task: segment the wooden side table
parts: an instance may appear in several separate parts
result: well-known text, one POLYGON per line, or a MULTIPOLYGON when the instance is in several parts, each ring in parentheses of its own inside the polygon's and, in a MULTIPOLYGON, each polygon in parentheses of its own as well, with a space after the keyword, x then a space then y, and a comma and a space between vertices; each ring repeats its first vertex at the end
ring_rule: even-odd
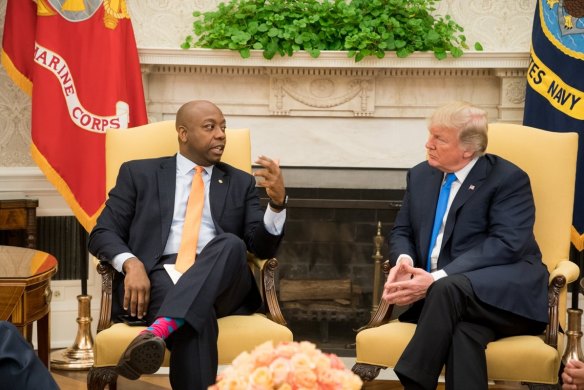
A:
POLYGON ((0 246, 0 320, 7 320, 13 323, 25 337, 30 340, 30 330, 33 322, 37 320, 37 337, 39 358, 48 368, 50 347, 50 328, 49 323, 50 303, 52 294, 50 286, 50 280, 57 270, 57 259, 48 253, 27 248, 8 246, 0 246))
POLYGON ((37 235, 36 209, 38 206, 38 200, 34 199, 20 198, 14 198, 9 195, 2 195, 0 198, 0 230, 24 230, 26 234, 25 242, 17 243, 8 242, 4 244, 18 245, 30 248, 35 248, 37 235))

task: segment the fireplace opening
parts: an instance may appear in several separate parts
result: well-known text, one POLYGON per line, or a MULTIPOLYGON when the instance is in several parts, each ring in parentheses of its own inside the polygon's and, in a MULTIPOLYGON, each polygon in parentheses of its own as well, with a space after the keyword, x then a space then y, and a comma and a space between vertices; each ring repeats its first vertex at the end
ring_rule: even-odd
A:
MULTIPOLYGON (((278 295, 283 314, 296 340, 307 340, 313 342, 322 350, 344 356, 354 356, 355 331, 369 322, 373 308, 377 306, 383 283, 383 276, 375 278, 376 267, 381 272, 381 263, 386 257, 388 247, 384 237, 390 230, 400 207, 403 191, 379 189, 335 189, 287 188, 289 197, 285 235, 277 256, 279 264, 277 282, 278 295), (377 301, 373 302, 374 295, 377 301)), ((267 197, 262 200, 267 203, 267 197)))

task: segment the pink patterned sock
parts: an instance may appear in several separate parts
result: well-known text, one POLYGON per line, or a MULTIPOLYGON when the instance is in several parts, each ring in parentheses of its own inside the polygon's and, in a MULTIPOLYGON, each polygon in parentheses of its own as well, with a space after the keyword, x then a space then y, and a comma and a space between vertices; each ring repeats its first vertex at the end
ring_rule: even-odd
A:
POLYGON ((150 326, 140 333, 149 332, 163 339, 167 339, 169 335, 183 325, 185 321, 179 318, 178 319, 167 317, 158 317, 150 326))

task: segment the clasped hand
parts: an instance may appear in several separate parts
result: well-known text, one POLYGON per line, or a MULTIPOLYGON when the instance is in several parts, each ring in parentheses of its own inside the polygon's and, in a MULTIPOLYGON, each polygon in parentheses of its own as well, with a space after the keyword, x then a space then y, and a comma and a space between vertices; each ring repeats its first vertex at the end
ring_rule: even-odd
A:
POLYGON ((427 290, 434 280, 431 274, 420 268, 416 268, 404 261, 391 268, 384 288, 382 298, 390 304, 407 305, 415 302, 425 297, 427 290))
POLYGON ((584 363, 577 360, 570 360, 566 365, 563 371, 562 375, 562 379, 563 383, 562 390, 577 390, 584 389, 584 363))

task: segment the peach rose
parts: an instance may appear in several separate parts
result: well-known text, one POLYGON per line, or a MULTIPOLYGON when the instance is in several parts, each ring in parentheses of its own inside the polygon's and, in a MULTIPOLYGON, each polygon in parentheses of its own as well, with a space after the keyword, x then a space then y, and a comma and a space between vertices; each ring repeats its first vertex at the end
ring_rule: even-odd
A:
POLYGON ((270 390, 273 388, 272 377, 271 373, 268 367, 258 367, 250 374, 249 379, 249 383, 252 389, 263 390, 270 390))
POLYGON ((272 374, 272 379, 275 386, 279 386, 285 382, 288 376, 290 371, 290 367, 289 360, 281 357, 277 357, 270 365, 269 368, 272 374))
POLYGON ((304 367, 302 368, 297 368, 291 372, 292 381, 295 388, 302 389, 317 389, 317 376, 310 368, 304 367))
POLYGON ((230 377, 217 382, 218 383, 214 386, 213 390, 240 390, 245 388, 246 387, 245 383, 243 379, 239 377, 230 377))
POLYGON ((331 362, 329 357, 324 354, 319 354, 312 359, 316 368, 316 372, 320 374, 322 372, 330 371, 331 369, 331 362))
POLYGON ((298 345, 301 352, 303 352, 310 356, 316 354, 316 353, 320 354, 322 352, 316 348, 316 345, 310 342, 306 341, 301 341, 298 345))
POLYGON ((328 370, 322 370, 318 371, 317 376, 318 383, 324 387, 328 388, 338 383, 338 379, 337 375, 339 374, 339 370, 334 370, 330 369, 328 370))
POLYGON ((346 368, 343 362, 337 355, 331 354, 327 354, 327 356, 329 359, 331 368, 342 370, 343 370, 346 368))
POLYGON ((292 370, 296 370, 305 369, 311 370, 313 366, 313 365, 309 357, 305 354, 301 352, 299 352, 291 357, 290 361, 292 366, 292 370))
POLYGON ((292 357, 294 354, 298 352, 298 348, 296 343, 292 342, 285 342, 278 344, 276 348, 275 353, 277 356, 288 358, 292 357))
POLYGON ((343 371, 338 379, 341 385, 343 390, 360 390, 363 384, 361 380, 357 375, 350 371, 343 371))
POLYGON ((254 362, 250 353, 249 353, 245 351, 241 353, 233 360, 233 361, 231 366, 229 366, 235 370, 235 368, 239 368, 242 370, 247 370, 247 372, 251 371, 254 365, 254 362))
POLYGON ((274 359, 276 354, 273 345, 272 341, 268 341, 258 346, 253 350, 251 355, 253 360, 256 367, 269 365, 274 359))

